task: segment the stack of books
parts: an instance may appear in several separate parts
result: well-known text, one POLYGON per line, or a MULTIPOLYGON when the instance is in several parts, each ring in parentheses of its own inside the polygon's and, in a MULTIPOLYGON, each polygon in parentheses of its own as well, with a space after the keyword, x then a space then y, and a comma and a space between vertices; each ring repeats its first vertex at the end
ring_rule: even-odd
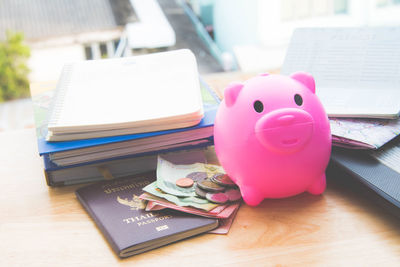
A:
POLYGON ((122 258, 134 255, 183 239, 207 232, 218 234, 227 234, 240 203, 229 205, 219 205, 211 203, 207 206, 219 208, 209 213, 205 212, 192 214, 187 209, 177 206, 173 209, 167 209, 163 206, 146 206, 146 200, 138 198, 144 193, 143 188, 155 182, 159 156, 177 164, 195 163, 205 165, 205 154, 197 148, 213 145, 213 125, 218 105, 220 100, 208 86, 199 78, 195 56, 188 50, 178 50, 133 57, 86 61, 65 65, 58 83, 40 83, 31 85, 37 131, 39 152, 44 161, 44 169, 48 185, 57 186, 104 180, 81 187, 76 192, 76 197, 95 222, 117 255, 122 258))
POLYGON ((120 177, 156 169, 158 154, 173 151, 205 147, 213 144, 213 127, 216 111, 220 100, 198 75, 196 59, 189 50, 184 49, 174 51, 131 57, 77 62, 65 66, 57 83, 33 83, 31 87, 38 141, 38 150, 44 161, 44 168, 47 184, 51 186, 58 186, 102 180, 109 175, 120 177))

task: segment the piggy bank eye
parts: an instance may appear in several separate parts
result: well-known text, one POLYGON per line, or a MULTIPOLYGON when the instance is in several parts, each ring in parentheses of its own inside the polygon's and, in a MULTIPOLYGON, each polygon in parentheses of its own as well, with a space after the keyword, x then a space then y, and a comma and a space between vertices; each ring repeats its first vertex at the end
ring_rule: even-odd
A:
POLYGON ((299 106, 301 106, 303 104, 303 100, 301 96, 299 94, 295 94, 294 99, 295 103, 299 106))
POLYGON ((263 104, 261 101, 258 100, 254 102, 253 106, 255 111, 259 113, 261 113, 263 110, 264 109, 263 104))

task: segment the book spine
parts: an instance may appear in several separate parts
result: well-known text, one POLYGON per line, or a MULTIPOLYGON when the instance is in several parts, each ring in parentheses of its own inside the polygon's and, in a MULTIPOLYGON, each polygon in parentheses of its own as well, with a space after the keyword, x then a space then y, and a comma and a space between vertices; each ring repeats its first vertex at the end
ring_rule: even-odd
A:
POLYGON ((145 152, 135 153, 137 154, 131 154, 119 156, 110 157, 102 159, 89 161, 85 162, 68 165, 58 165, 54 162, 52 160, 47 154, 43 156, 45 167, 46 170, 51 171, 71 168, 85 166, 89 165, 94 164, 106 163, 112 161, 133 158, 131 159, 142 157, 165 153, 183 150, 188 150, 202 148, 214 145, 214 140, 212 136, 206 138, 200 139, 205 142, 197 144, 193 144, 178 146, 170 148, 145 152))
POLYGON ((69 85, 72 72, 72 68, 73 64, 67 64, 63 67, 60 78, 55 91, 55 95, 53 101, 50 108, 48 124, 48 128, 50 129, 52 127, 56 126, 58 122, 60 114, 63 108, 65 96, 67 92, 69 85))
POLYGON ((46 184, 49 186, 53 186, 52 180, 51 173, 47 172, 49 171, 44 170, 45 180, 46 178, 46 184))

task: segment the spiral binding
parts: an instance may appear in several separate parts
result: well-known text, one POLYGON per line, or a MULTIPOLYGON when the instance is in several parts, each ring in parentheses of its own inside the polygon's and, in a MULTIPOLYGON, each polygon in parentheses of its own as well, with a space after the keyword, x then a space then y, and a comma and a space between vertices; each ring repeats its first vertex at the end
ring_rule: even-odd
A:
POLYGON ((57 126, 59 118, 60 115, 64 105, 64 100, 69 86, 72 73, 73 69, 73 64, 68 64, 63 67, 62 72, 60 78, 56 87, 56 91, 53 102, 50 109, 50 115, 51 113, 48 123, 48 127, 52 127, 57 126))

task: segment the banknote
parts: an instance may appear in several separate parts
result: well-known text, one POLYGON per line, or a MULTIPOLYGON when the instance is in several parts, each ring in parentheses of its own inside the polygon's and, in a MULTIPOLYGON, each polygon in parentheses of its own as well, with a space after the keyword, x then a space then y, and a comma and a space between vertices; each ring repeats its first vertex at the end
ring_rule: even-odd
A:
POLYGON ((146 210, 158 210, 163 208, 161 207, 174 209, 176 210, 201 216, 215 218, 221 218, 225 219, 230 217, 239 207, 239 203, 236 203, 228 205, 223 205, 219 206, 208 212, 200 210, 195 208, 187 207, 182 207, 158 197, 145 192, 139 198, 149 201, 147 203, 146 210))
MULTIPOLYGON (((206 233, 217 234, 227 234, 229 231, 232 225, 234 219, 238 211, 238 208, 234 210, 234 211, 231 215, 231 216, 225 219, 219 219, 219 226, 216 228, 206 233)), ((241 204, 236 204, 239 205, 241 204)))
POLYGON ((139 196, 139 198, 143 200, 147 200, 147 202, 145 210, 148 211, 157 211, 167 209, 167 207, 159 205, 158 203, 152 201, 147 198, 147 195, 151 195, 146 192, 139 196))
POLYGON ((228 206, 220 213, 218 215, 210 216, 208 212, 203 212, 197 209, 186 207, 180 207, 171 203, 171 205, 167 204, 171 202, 169 202, 161 199, 157 197, 147 193, 143 193, 140 198, 148 200, 147 203, 146 210, 150 211, 155 210, 159 210, 167 208, 170 208, 197 215, 207 217, 218 218, 219 226, 213 230, 212 230, 207 233, 216 234, 227 234, 231 227, 234 219, 238 211, 241 202, 237 202, 228 206), (165 203, 164 207, 161 203, 165 203), (158 200, 150 200, 153 199, 160 199, 158 200))
POLYGON ((203 210, 208 211, 212 210, 218 206, 218 204, 212 203, 205 199, 193 196, 180 197, 164 192, 157 187, 158 183, 154 182, 142 188, 144 189, 142 190, 158 197, 165 199, 179 206, 189 206, 203 210))
POLYGON ((178 186, 175 182, 179 179, 187 177, 194 173, 206 173, 208 178, 210 178, 214 175, 218 173, 225 173, 222 167, 217 165, 207 164, 201 163, 197 163, 186 165, 177 165, 170 162, 166 160, 161 157, 158 157, 157 170, 157 187, 169 194, 181 197, 195 197, 196 195, 194 186, 189 187, 187 188, 178 186))

